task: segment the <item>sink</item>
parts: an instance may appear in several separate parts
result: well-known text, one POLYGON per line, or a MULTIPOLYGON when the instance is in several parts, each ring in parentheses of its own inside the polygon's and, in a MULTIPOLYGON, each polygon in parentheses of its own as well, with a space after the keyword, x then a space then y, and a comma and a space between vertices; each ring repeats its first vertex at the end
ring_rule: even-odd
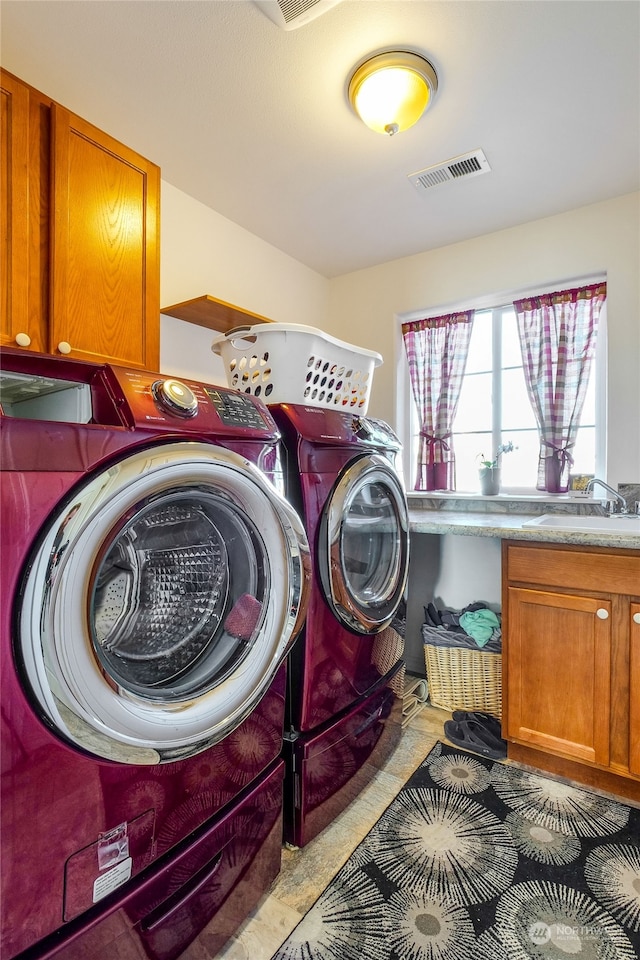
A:
POLYGON ((575 531, 593 532, 593 531, 627 535, 640 534, 640 515, 616 515, 608 516, 586 515, 556 514, 545 514, 522 523, 522 527, 543 527, 575 531))

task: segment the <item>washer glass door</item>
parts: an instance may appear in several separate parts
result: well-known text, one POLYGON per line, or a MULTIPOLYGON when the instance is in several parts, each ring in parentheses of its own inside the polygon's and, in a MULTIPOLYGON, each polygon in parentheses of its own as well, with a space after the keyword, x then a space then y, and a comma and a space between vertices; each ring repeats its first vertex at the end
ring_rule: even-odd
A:
POLYGON ((390 624, 404 595, 408 568, 409 544, 408 514, 405 493, 397 474, 389 462, 381 455, 366 455, 354 461, 342 472, 325 507, 320 527, 318 565, 325 598, 340 620, 359 633, 377 633, 390 624))
POLYGON ((136 452, 88 481, 50 521, 27 572, 19 611, 19 652, 31 689, 43 712, 63 736, 95 754, 124 762, 156 763, 194 754, 219 741, 240 724, 263 696, 301 626, 306 609, 310 566, 306 539, 298 517, 261 472, 235 453, 203 443, 172 443, 136 452))
POLYGON ((193 695, 228 675, 247 655, 259 634, 271 587, 269 562, 262 538, 252 522, 227 495, 205 487, 191 492, 178 487, 137 506, 133 517, 111 533, 104 549, 104 557, 95 565, 89 611, 89 627, 94 650, 106 673, 125 689, 163 701, 193 695))

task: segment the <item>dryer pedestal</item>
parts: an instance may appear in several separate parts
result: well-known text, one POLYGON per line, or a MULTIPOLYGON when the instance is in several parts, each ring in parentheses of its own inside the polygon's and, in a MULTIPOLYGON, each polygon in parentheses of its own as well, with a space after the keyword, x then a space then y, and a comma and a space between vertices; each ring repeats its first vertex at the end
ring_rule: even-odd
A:
MULTIPOLYGON (((307 844, 335 819, 359 794, 394 751, 401 737, 402 702, 391 688, 388 680, 322 729, 306 735, 285 736, 284 755, 287 762, 287 774, 285 784, 284 838, 289 843, 301 847, 307 844)), ((394 673, 395 678, 403 667, 401 662, 394 673)))
POLYGON ((177 854, 157 864, 133 886, 128 895, 94 916, 85 914, 82 924, 75 929, 73 923, 67 926, 63 944, 59 934, 41 942, 39 960, 140 960, 176 960, 197 955, 215 956, 258 902, 280 871, 282 838, 282 786, 284 763, 278 760, 259 783, 245 793, 229 811, 204 827, 177 854))

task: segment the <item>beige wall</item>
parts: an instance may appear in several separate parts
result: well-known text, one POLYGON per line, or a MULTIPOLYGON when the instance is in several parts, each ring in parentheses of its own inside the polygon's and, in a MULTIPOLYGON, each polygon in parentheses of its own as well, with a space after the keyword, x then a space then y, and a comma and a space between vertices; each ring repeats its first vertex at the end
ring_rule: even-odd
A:
POLYGON ((396 424, 396 363, 404 360, 399 353, 398 315, 470 301, 501 292, 518 291, 606 271, 608 284, 608 386, 607 475, 611 482, 640 481, 640 194, 635 193, 555 216, 332 279, 326 329, 336 336, 353 341, 381 353, 386 363, 376 371, 369 412, 396 424))
MULTIPOLYGON (((278 321, 303 323, 322 328, 337 337, 382 353, 385 363, 376 370, 369 412, 398 425, 396 402, 397 365, 405 363, 398 331, 398 316, 420 310, 437 309, 503 292, 514 292, 606 272, 608 283, 608 422, 607 477, 612 483, 640 480, 640 194, 636 193, 350 274, 330 281, 163 181, 162 196, 161 303, 167 305, 207 293, 278 321)), ((212 331, 162 316, 161 337, 161 369, 166 373, 225 383, 221 361, 210 353, 212 331)))
MULTIPOLYGON (((161 305, 166 306, 204 295, 209 295, 280 322, 302 323, 318 327, 324 326, 328 308, 329 282, 323 277, 197 201, 163 181, 161 204, 161 305)), ((161 320, 161 371, 170 374, 219 383, 226 382, 220 359, 211 353, 210 345, 215 335, 212 331, 162 315, 161 320)))

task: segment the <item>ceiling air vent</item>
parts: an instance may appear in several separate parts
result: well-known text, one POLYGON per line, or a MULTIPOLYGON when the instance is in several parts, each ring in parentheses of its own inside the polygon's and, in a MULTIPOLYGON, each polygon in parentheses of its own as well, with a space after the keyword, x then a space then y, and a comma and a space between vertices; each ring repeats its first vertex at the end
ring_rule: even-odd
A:
POLYGON ((256 5, 274 22, 284 30, 292 30, 304 25, 327 11, 342 0, 255 0, 256 5))
POLYGON ((416 173, 409 175, 408 180, 421 192, 438 185, 449 181, 470 178, 490 171, 490 166, 482 150, 478 149, 468 154, 456 157, 446 162, 434 165, 416 173))

